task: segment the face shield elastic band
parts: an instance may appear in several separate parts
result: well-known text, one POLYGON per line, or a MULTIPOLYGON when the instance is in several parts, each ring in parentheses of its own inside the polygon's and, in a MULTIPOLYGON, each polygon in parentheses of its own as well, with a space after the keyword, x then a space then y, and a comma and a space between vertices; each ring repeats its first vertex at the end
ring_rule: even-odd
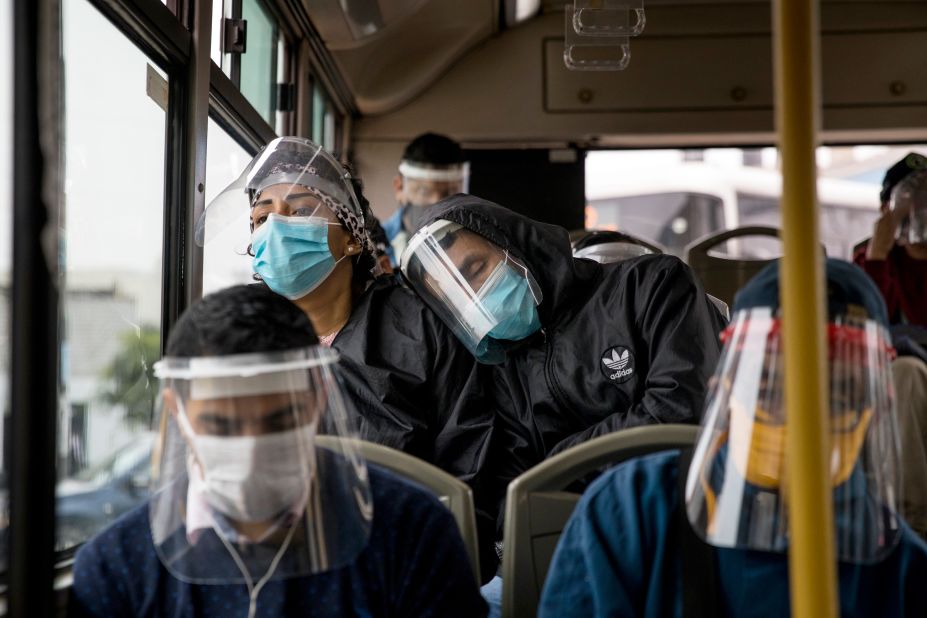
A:
POLYGON ((310 356, 303 357, 295 354, 293 358, 266 362, 268 355, 264 353, 243 354, 232 357, 197 357, 188 359, 184 365, 170 365, 163 361, 156 362, 153 367, 155 376, 160 379, 171 378, 183 380, 193 380, 197 378, 236 377, 246 377, 257 376, 271 372, 279 372, 313 368, 336 363, 339 359, 338 353, 331 349, 323 349, 310 356))
POLYGON ((469 161, 456 165, 436 167, 422 165, 417 163, 405 160, 400 163, 398 170, 400 175, 407 179, 440 182, 462 182, 469 178, 469 161))
MULTIPOLYGON (((249 170, 246 179, 246 185, 250 187, 254 187, 259 190, 255 185, 255 181, 259 175, 264 176, 273 176, 272 172, 268 173, 264 168, 276 153, 273 148, 265 148, 254 162, 249 166, 249 170)), ((321 145, 315 145, 314 151, 303 167, 301 174, 310 173, 312 163, 315 161, 322 149, 321 145)))

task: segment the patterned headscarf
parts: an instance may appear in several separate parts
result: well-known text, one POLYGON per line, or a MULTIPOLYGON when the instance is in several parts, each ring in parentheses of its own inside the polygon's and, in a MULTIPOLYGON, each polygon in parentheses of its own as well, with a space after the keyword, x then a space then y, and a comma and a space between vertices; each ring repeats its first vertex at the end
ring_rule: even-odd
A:
POLYGON ((275 166, 267 175, 259 190, 250 191, 250 200, 252 208, 263 189, 276 184, 297 184, 304 188, 332 212, 354 240, 361 244, 362 251, 372 256, 376 256, 376 248, 365 223, 365 216, 361 205, 361 212, 357 212, 344 201, 329 193, 336 193, 327 186, 320 188, 316 186, 321 179, 314 175, 311 167, 306 167, 298 163, 282 163, 275 166))

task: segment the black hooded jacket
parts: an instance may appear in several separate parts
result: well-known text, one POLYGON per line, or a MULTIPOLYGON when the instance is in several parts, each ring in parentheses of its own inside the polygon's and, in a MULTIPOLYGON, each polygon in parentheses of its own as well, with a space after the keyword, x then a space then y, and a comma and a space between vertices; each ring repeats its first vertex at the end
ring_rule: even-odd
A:
POLYGON ((529 219, 495 204, 469 195, 456 195, 432 207, 428 223, 440 219, 453 221, 495 243, 525 264, 538 283, 543 297, 538 309, 542 331, 508 351, 505 362, 497 367, 495 397, 500 409, 493 449, 495 475, 504 483, 545 458, 575 444, 620 429, 654 423, 698 423, 707 386, 720 354, 719 333, 724 323, 688 267, 674 256, 650 255, 606 265, 573 257, 566 230, 529 219))
MULTIPOLYGON (((496 558, 492 545, 497 505, 495 500, 486 500, 489 444, 496 414, 489 389, 491 368, 479 364, 434 313, 428 309, 414 293, 402 287, 392 278, 382 277, 372 283, 357 300, 349 320, 334 339, 333 346, 340 354, 341 375, 353 403, 358 408, 359 434, 361 438, 403 451, 435 465, 466 482, 473 488, 478 511, 477 519, 481 540, 481 570, 486 578, 494 575, 496 558)), ((490 478, 489 487, 497 482, 490 478)))

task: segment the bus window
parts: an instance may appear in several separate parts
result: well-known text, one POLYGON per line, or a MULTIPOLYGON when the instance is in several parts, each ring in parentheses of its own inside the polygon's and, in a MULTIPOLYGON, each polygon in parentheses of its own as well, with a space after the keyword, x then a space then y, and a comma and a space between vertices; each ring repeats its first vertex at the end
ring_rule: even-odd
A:
POLYGON ((311 139, 326 148, 326 142, 334 141, 326 132, 329 122, 328 118, 331 114, 330 108, 330 104, 322 86, 318 82, 314 82, 312 94, 312 132, 311 139))
MULTIPOLYGON (((704 235, 722 230, 755 225, 781 227, 780 197, 781 183, 776 148, 768 147, 751 149, 729 148, 600 151, 588 153, 586 171, 587 227, 591 229, 612 229, 623 230, 664 245, 674 254, 683 255, 685 246, 704 235)), ((819 147, 817 157, 819 170, 818 191, 821 239, 829 256, 849 259, 856 244, 870 235, 879 211, 878 192, 885 169, 910 151, 927 152, 926 146, 859 145, 819 147)), ((774 238, 758 237, 746 243, 736 239, 714 249, 712 253, 733 257, 766 259, 781 256, 781 244, 774 238)))
POLYGON ((275 108, 274 91, 277 72, 276 65, 277 27, 271 16, 260 0, 242 0, 242 18, 247 22, 247 52, 241 55, 241 64, 240 87, 242 93, 269 124, 274 125, 274 116, 275 108))
POLYGON ((64 200, 60 223, 63 285, 61 298, 59 426, 58 430, 57 549, 63 550, 82 542, 148 496, 144 479, 132 471, 145 469, 152 442, 149 430, 157 388, 151 366, 160 356, 162 265, 164 216, 166 115, 163 94, 171 87, 165 74, 86 0, 74 0, 63 4, 62 19, 64 71, 64 200), (106 469, 110 462, 124 462, 123 454, 132 454, 134 465, 121 464, 118 471, 106 469))
POLYGON ((707 234, 724 228, 723 202, 718 197, 694 193, 656 193, 647 195, 636 195, 590 202, 589 207, 594 210, 595 228, 622 230, 657 242, 673 254, 681 257, 687 244, 707 234))
MULTIPOLYGON (((203 295, 232 285, 252 282, 251 258, 247 253, 250 240, 248 213, 242 213, 242 217, 218 233, 204 248, 203 295)), ((251 155, 218 124, 210 118, 208 122, 205 197, 205 203, 209 204, 222 190, 239 176, 251 159, 251 155)))
POLYGON ((0 0, 0 38, 3 42, 0 51, 0 180, 0 248, 0 332, 0 572, 6 571, 8 558, 7 530, 9 519, 9 509, 6 460, 8 455, 6 450, 10 413, 10 304, 12 228, 12 147, 13 142, 12 109, 13 81, 12 50, 12 1, 0 0))
POLYGON ((215 64, 223 69, 223 56, 221 44, 222 44, 222 21, 224 17, 224 5, 223 0, 212 0, 211 31, 210 57, 215 64))

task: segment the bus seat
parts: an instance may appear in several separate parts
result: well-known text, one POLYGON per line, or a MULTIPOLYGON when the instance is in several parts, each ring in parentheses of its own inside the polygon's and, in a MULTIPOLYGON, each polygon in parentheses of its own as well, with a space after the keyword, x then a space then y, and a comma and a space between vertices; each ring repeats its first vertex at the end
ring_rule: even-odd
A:
POLYGON ((530 469, 509 484, 506 503, 502 573, 503 596, 502 601, 502 615, 509 618, 535 615, 546 575, 561 533, 581 495, 565 490, 574 482, 603 467, 657 451, 693 446, 700 428, 693 425, 663 424, 628 429, 599 437, 566 450, 530 469))
POLYGON ((728 241, 753 236, 779 237, 779 229, 767 226, 748 226, 711 234, 695 241, 686 247, 685 260, 700 280, 706 292, 729 305, 733 303, 734 296, 738 290, 772 260, 766 259, 732 258, 711 255, 709 251, 728 241))
POLYGON ((618 242, 638 245, 647 249, 650 253, 659 254, 665 254, 667 249, 658 243, 630 233, 626 231, 602 230, 575 230, 570 233, 571 246, 575 252, 585 247, 594 245, 600 243, 605 243, 618 242))
POLYGON ((716 297, 709 294, 705 294, 711 302, 719 311, 726 321, 730 322, 730 310, 728 304, 716 297))
MULTIPOLYGON (((398 450, 378 444, 358 439, 351 439, 355 449, 368 461, 390 471, 398 476, 416 483, 431 491, 451 512, 457 524, 471 563, 477 582, 480 582, 479 558, 474 501, 471 488, 465 483, 437 467, 420 459, 398 450)), ((315 442, 322 447, 337 448, 338 437, 318 435, 315 442)))

